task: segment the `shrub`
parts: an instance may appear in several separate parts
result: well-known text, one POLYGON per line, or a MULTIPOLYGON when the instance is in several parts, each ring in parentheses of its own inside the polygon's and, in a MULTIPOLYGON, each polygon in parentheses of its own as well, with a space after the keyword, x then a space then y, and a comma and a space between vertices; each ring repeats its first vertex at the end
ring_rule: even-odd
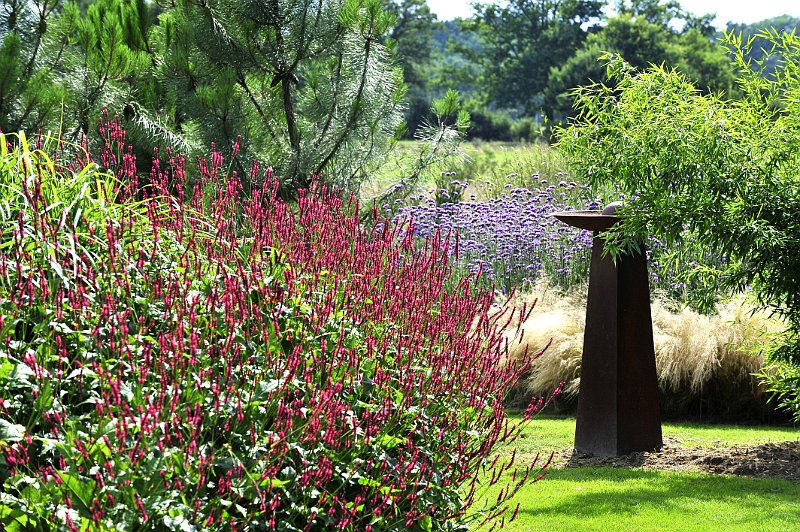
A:
MULTIPOLYGON (((727 36, 742 98, 730 101, 718 95, 703 95, 679 73, 655 66, 639 74, 618 57, 609 62, 609 85, 596 84, 576 90, 577 121, 560 133, 560 147, 571 155, 576 175, 596 184, 619 183, 629 198, 622 223, 608 233, 607 247, 614 255, 632 247, 651 231, 668 244, 683 240, 687 226, 702 245, 729 260, 721 267, 699 267, 689 273, 702 283, 740 292, 750 286, 762 305, 784 315, 788 329, 773 356, 796 366, 800 364, 800 218, 796 215, 800 208, 800 121, 800 37, 771 30, 759 34, 771 47, 762 63, 747 60, 748 45, 732 34, 727 36), (768 77, 761 74, 775 55, 784 58, 768 77)), ((796 387, 774 387, 785 399, 785 406, 800 420, 796 387)))
POLYGON ((447 249, 434 237, 429 250, 415 250, 388 222, 373 230, 360 225, 354 207, 322 187, 301 193, 295 206, 277 199, 275 181, 255 164, 249 179, 266 183, 248 199, 242 197, 239 175, 226 173, 220 153, 198 161, 198 175, 188 179, 185 159, 168 153, 168 161, 155 161, 147 186, 131 187, 133 161, 120 153, 122 130, 111 122, 104 151, 105 163, 120 179, 102 170, 82 151, 72 160, 65 145, 42 143, 30 150, 24 137, 2 137, 3 173, 0 256, 0 521, 6 527, 86 529, 365 529, 452 529, 473 519, 490 520, 504 513, 508 497, 525 482, 536 463, 520 467, 495 504, 471 511, 485 482, 494 484, 514 462, 490 461, 498 445, 513 440, 519 430, 503 416, 503 396, 530 362, 505 362, 503 328, 531 311, 492 313, 492 294, 475 290, 468 278, 449 290, 447 249))
POLYGON ((470 108, 471 125, 468 137, 471 139, 494 140, 499 141, 526 140, 514 137, 512 133, 512 121, 510 116, 507 112, 470 108))
POLYGON ((535 117, 521 115, 517 111, 505 109, 489 109, 484 106, 476 105, 474 101, 469 103, 469 109, 471 124, 468 135, 469 139, 474 140, 510 142, 541 142, 544 138, 545 126, 535 117))

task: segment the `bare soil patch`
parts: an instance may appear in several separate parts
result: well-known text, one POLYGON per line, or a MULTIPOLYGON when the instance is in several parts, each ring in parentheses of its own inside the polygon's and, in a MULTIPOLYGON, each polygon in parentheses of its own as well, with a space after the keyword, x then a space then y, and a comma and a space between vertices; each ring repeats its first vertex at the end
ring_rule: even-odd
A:
POLYGON ((651 452, 637 452, 618 457, 598 457, 569 450, 562 451, 554 467, 604 466, 672 471, 700 471, 705 473, 739 475, 761 478, 774 478, 800 482, 800 441, 788 441, 768 443, 750 446, 715 447, 708 448, 698 447, 693 448, 682 446, 680 438, 666 437, 662 450, 651 452))

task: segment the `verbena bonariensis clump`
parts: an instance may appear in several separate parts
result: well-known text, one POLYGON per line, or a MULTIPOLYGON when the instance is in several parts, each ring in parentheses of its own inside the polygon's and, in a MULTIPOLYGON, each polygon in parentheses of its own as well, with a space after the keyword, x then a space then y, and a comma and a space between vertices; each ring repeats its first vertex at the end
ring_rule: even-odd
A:
POLYGON ((453 203, 438 203, 434 200, 402 208, 395 219, 399 224, 405 217, 412 217, 417 235, 424 237, 437 232, 459 236, 458 255, 455 259, 457 267, 468 272, 483 271, 485 284, 495 283, 501 291, 508 292, 515 287, 535 283, 543 274, 561 288, 568 288, 585 281, 588 271, 592 236, 590 232, 569 227, 553 217, 554 212, 579 208, 596 209, 601 205, 591 198, 589 189, 573 183, 563 182, 548 186, 545 180, 539 188, 508 188, 497 197, 484 201, 465 201, 453 203))
MULTIPOLYGON (((403 206, 400 202, 394 221, 400 225, 409 218, 413 220, 416 235, 423 239, 437 232, 451 236, 451 249, 456 250, 454 236, 458 237, 458 256, 453 258, 457 273, 482 271, 483 275, 478 282, 484 286, 494 286, 506 293, 518 287, 532 287, 544 276, 557 287, 567 291, 587 281, 593 233, 571 227, 557 220, 553 215, 557 211, 583 210, 600 210, 604 204, 593 196, 589 187, 566 181, 550 184, 534 175, 531 180, 539 185, 529 188, 496 187, 488 180, 476 186, 481 193, 491 198, 481 201, 458 201, 445 203, 422 196, 414 198, 420 204, 403 206)), ((684 304, 695 306, 700 298, 717 299, 721 296, 696 280, 687 285, 681 280, 699 265, 718 266, 725 260, 711 249, 698 246, 687 226, 685 242, 668 247, 653 237, 646 242, 651 291, 680 307, 684 304)), ((468 183, 453 181, 453 186, 463 187, 468 183)), ((446 191, 440 189, 438 198, 446 191)))
MULTIPOLYGON (((266 183, 249 198, 243 198, 237 173, 226 174, 220 153, 197 161, 197 175, 188 179, 185 159, 173 156, 154 166, 146 187, 134 185, 135 162, 124 149, 119 124, 106 119, 106 142, 99 159, 110 171, 101 171, 84 152, 66 162, 68 147, 40 143, 40 151, 29 149, 24 138, 3 138, 0 259, 0 522, 35 528, 309 530, 336 529, 452 529, 472 520, 494 520, 505 512, 508 499, 540 465, 499 460, 497 450, 519 433, 503 414, 503 397, 534 357, 508 364, 503 331, 527 318, 531 309, 497 311, 489 293, 476 290, 468 277, 446 290, 451 272, 446 244, 434 233, 427 249, 419 249, 388 222, 373 230, 359 224, 356 208, 322 187, 300 194, 295 206, 278 200, 270 173, 253 166, 251 181, 266 183), (501 479, 511 479, 494 503, 481 511, 471 508, 485 487, 501 479)), ((542 403, 529 406, 529 417, 542 403)))

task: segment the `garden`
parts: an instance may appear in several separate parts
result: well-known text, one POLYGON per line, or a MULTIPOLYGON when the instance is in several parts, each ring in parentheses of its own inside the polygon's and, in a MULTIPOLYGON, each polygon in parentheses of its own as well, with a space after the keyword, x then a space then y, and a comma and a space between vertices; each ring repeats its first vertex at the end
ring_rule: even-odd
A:
POLYGON ((310 25, 294 17, 297 2, 207 5, 101 1, 89 6, 44 2, 14 7, 19 27, 7 19, 0 61, 20 76, 0 86, 0 107, 8 105, 0 135, 0 523, 4 530, 452 530, 480 529, 683 530, 785 530, 800 527, 800 218, 800 97, 800 36, 772 30, 758 34, 772 47, 760 64, 747 59, 753 44, 730 32, 722 40, 737 76, 737 98, 704 91, 667 66, 636 69, 616 54, 603 55, 607 79, 572 90, 575 117, 553 128, 554 143, 516 146, 464 141, 471 122, 457 91, 436 99, 415 140, 396 143, 405 86, 391 66, 391 43, 375 40, 394 24, 377 0, 305 3, 310 25), (555 211, 597 210, 613 200, 621 202, 621 221, 602 236, 613 259, 646 246, 664 447, 608 458, 582 454, 573 448, 592 234, 556 221, 555 211), (61 98, 58 120, 47 106, 61 98), (126 91, 137 94, 138 103, 124 103, 126 91), (25 83, 28 68, 39 85, 25 83))

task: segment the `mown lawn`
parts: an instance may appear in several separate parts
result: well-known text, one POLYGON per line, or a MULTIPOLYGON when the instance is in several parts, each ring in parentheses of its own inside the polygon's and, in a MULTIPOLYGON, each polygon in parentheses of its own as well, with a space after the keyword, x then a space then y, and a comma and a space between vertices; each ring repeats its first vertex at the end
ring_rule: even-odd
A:
MULTIPOLYGON (((605 531, 695 530, 776 531, 800 529, 800 483, 778 480, 707 474, 696 472, 673 472, 604 467, 583 467, 561 468, 558 459, 542 481, 526 485, 517 495, 515 502, 521 503, 517 518, 506 526, 507 530, 520 531, 600 530, 605 531)), ((663 423, 663 435, 687 447, 723 447, 800 439, 800 429, 791 427, 708 425, 692 423, 663 423)), ((515 446, 524 459, 530 459, 538 452, 572 448, 575 420, 571 418, 537 417, 526 426, 515 446)), ((488 490, 487 497, 496 497, 496 488, 488 490)))
MULTIPOLYGON (((800 427, 759 425, 755 426, 690 423, 678 422, 665 422, 661 425, 664 438, 675 438, 687 447, 709 447, 743 445, 753 445, 763 443, 781 441, 800 440, 800 427)), ((575 430, 575 418, 539 416, 528 422, 517 442, 517 452, 553 451, 572 448, 575 430)), ((512 414, 511 419, 520 420, 521 416, 512 414)))
POLYGON ((552 469, 543 480, 525 487, 517 496, 520 507, 518 518, 507 526, 507 530, 526 531, 546 530, 551 531, 570 530, 625 531, 674 530, 783 531, 800 529, 800 484, 786 481, 753 479, 742 477, 599 467, 552 469))

